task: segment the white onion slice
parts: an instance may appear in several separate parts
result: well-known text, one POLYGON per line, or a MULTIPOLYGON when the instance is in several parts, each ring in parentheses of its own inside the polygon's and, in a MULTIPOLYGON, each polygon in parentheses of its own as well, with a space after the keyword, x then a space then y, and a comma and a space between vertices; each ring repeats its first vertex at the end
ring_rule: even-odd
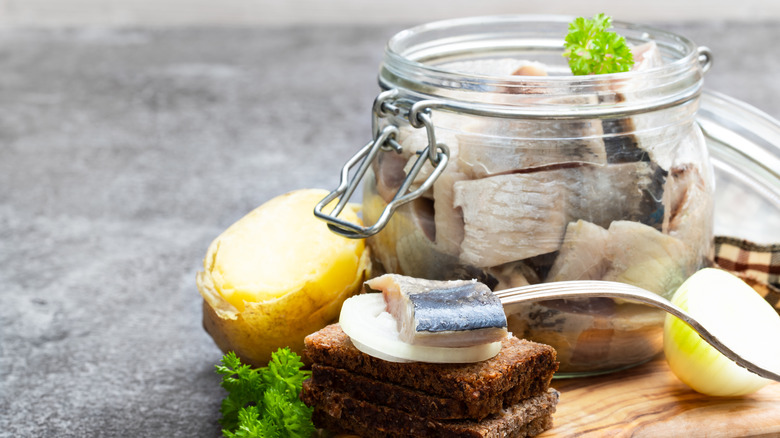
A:
MULTIPOLYGON (((724 343, 745 358, 767 369, 780 371, 780 344, 768 340, 780 333, 780 316, 764 299, 742 280, 728 272, 717 269, 707 268, 696 273, 683 283, 672 298, 673 303, 685 310, 724 343)), ((664 329, 664 350, 670 368, 681 380, 697 392, 715 396, 737 396, 751 394, 771 382, 746 370, 724 356, 700 338, 698 334, 678 319, 667 314, 664 329)))
POLYGON ((501 342, 497 342, 467 347, 437 347, 414 345, 401 341, 398 332, 395 319, 386 310, 386 305, 382 294, 371 293, 351 297, 343 303, 339 322, 343 331, 349 336, 353 344, 361 351, 372 356, 391 362, 410 362, 414 361, 436 363, 468 363, 486 360, 497 355, 501 348, 501 342))

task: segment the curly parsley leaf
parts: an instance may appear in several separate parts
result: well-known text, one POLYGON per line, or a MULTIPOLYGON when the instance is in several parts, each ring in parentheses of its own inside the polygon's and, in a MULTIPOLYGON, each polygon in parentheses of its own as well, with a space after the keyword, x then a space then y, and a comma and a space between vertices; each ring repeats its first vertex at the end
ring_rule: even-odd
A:
POLYGON ((250 406, 242 408, 238 414, 238 422, 234 433, 228 430, 223 430, 224 436, 228 438, 275 438, 283 436, 279 433, 275 424, 267 417, 261 417, 257 406, 250 406))
POLYGON ((301 371, 303 364, 300 358, 296 353, 290 354, 272 354, 272 358, 267 367, 263 369, 262 375, 262 379, 267 388, 274 389, 284 394, 293 395, 297 398, 301 390, 303 381, 309 377, 310 372, 306 371, 301 371))
POLYGON ((265 418, 271 419, 277 429, 286 432, 281 436, 293 438, 307 438, 311 437, 315 429, 311 421, 312 409, 301 402, 296 395, 293 400, 287 394, 281 393, 275 389, 271 388, 265 392, 263 398, 265 410, 265 418))
POLYGON ((259 373, 248 365, 242 365, 239 358, 233 352, 229 352, 222 358, 221 365, 216 366, 218 374, 222 375, 221 386, 228 392, 228 396, 222 401, 221 408, 222 418, 219 423, 227 430, 235 430, 240 422, 239 413, 244 407, 256 402, 258 395, 264 391, 263 382, 259 373))
POLYGON ((239 358, 231 351, 222 358, 221 365, 216 365, 216 372, 223 376, 221 386, 227 390, 228 394, 222 402, 220 423, 223 427, 223 435, 230 438, 309 438, 315 430, 311 420, 312 410, 299 399, 302 384, 310 375, 310 371, 302 370, 303 364, 299 356, 287 348, 283 348, 272 354, 272 358, 267 367, 255 369, 241 363, 239 358))
POLYGON ((570 67, 574 75, 585 75, 615 73, 628 71, 634 63, 633 56, 625 38, 613 32, 606 31, 611 25, 611 18, 602 13, 590 19, 579 17, 569 24, 569 32, 565 39, 563 56, 568 58, 570 67))

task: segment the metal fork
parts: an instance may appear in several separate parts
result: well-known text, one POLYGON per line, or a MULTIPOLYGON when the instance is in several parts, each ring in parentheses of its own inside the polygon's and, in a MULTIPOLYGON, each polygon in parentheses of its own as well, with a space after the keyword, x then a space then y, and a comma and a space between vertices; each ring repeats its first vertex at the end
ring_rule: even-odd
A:
POLYGON ((495 295, 499 297, 503 305, 559 299, 592 298, 602 297, 616 298, 643 303, 663 310, 683 321, 699 334, 703 339, 721 353, 742 367, 762 377, 780 382, 780 374, 764 368, 744 358, 723 343, 689 314, 666 299, 642 288, 628 284, 608 281, 599 281, 579 280, 545 283, 519 287, 496 291, 495 295))

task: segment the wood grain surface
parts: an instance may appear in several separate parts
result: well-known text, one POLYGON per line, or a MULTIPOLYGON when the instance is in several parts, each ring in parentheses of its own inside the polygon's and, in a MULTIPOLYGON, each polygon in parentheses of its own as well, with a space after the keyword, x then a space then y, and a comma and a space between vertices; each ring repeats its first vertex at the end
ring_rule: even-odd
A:
POLYGON ((561 397, 554 419, 554 428, 539 436, 548 438, 573 437, 715 437, 780 436, 780 383, 774 382, 750 396, 729 398, 709 397, 691 390, 673 375, 663 358, 632 369, 599 377, 554 380, 551 385, 560 391, 561 397))

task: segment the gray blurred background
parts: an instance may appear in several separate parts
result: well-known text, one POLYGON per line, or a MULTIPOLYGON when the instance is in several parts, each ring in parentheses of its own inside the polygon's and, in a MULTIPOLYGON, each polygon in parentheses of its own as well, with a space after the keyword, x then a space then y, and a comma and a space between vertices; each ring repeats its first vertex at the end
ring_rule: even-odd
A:
MULTIPOLYGON (((376 74, 386 39, 406 27, 444 18, 505 13, 550 13, 591 16, 603 11, 621 20, 648 23, 681 33, 713 50, 714 62, 704 88, 727 94, 780 119, 780 55, 780 2, 767 0, 717 1, 539 1, 457 0, 373 2, 362 0, 0 0, 0 399, 0 437, 184 436, 219 436, 219 403, 224 395, 213 369, 222 355, 201 327, 201 301, 194 280, 209 242, 232 223, 273 196, 304 187, 334 188, 342 163, 369 139, 371 102, 378 91, 376 74)), ((739 192, 729 209, 748 214, 739 192)))
POLYGON ((517 13, 584 15, 592 16, 597 11, 606 11, 611 15, 627 21, 642 21, 743 20, 772 20, 780 18, 780 2, 769 0, 745 0, 738 2, 727 0, 665 0, 639 1, 591 0, 586 2, 571 0, 479 0, 436 0, 418 1, 414 0, 376 1, 354 0, 123 0, 0 0, 0 25, 41 26, 80 25, 92 24, 133 26, 202 25, 312 24, 329 23, 354 24, 416 23, 447 18, 479 15, 517 13))

